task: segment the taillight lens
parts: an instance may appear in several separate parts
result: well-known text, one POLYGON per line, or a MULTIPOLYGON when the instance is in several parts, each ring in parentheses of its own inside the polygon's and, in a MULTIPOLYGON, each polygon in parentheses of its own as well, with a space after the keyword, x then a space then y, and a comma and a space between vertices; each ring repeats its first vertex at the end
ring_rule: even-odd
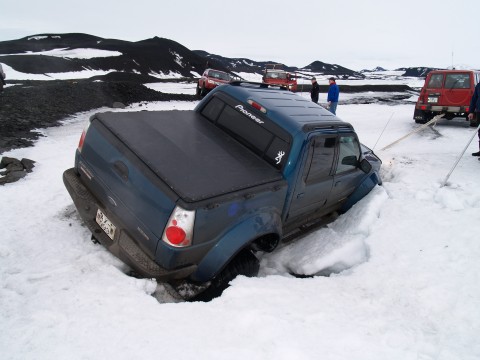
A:
POLYGON ((89 120, 83 131, 80 138, 78 146, 78 150, 81 152, 83 148, 84 143, 86 135, 87 132, 90 125, 90 121, 89 120))
POLYGON ((268 111, 265 108, 256 102, 250 99, 246 101, 254 108, 262 112, 262 113, 266 113, 268 111))
POLYGON ((195 217, 195 211, 189 211, 177 206, 174 210, 165 228, 162 238, 163 241, 168 244, 175 247, 183 247, 190 246, 192 242, 195 217))

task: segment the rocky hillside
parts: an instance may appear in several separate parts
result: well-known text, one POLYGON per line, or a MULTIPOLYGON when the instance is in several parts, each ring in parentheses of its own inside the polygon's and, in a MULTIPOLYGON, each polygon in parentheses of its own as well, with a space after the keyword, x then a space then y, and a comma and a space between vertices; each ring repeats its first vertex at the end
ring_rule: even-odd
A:
MULTIPOLYGON (((136 42, 132 42, 114 39, 108 39, 86 34, 71 33, 69 34, 40 34, 9 41, 0 42, 0 62, 7 65, 17 72, 31 74, 50 74, 76 72, 87 70, 110 71, 121 72, 140 75, 144 77, 150 76, 168 78, 196 78, 203 72, 205 68, 210 67, 229 72, 242 73, 255 73, 260 74, 267 65, 274 61, 257 61, 246 58, 229 58, 199 50, 192 51, 180 44, 172 40, 156 37, 136 42), (92 51, 98 51, 93 56, 68 55, 76 49, 92 51)), ((280 64, 280 68, 290 71, 294 71, 328 75, 347 78, 363 78, 362 74, 338 65, 315 61, 302 68, 284 64, 280 64)))
MULTIPOLYGON (((8 65, 18 72, 34 74, 57 73, 80 71, 87 69, 109 71, 113 70, 144 75, 161 74, 175 74, 175 76, 194 77, 205 69, 206 59, 174 41, 156 37, 136 42, 132 42, 113 39, 107 39, 85 34, 41 34, 16 40, 0 42, 0 62, 8 65), (50 53, 58 49, 68 50, 79 49, 93 49, 106 51, 107 56, 86 58, 71 57, 50 53)), ((224 70, 223 65, 214 63, 214 67, 224 70)))

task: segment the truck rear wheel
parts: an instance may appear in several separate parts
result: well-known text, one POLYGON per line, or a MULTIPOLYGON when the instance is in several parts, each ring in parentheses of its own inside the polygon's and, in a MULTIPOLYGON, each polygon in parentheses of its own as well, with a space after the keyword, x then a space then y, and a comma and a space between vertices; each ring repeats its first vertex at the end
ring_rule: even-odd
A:
POLYGON ((257 275, 259 270, 259 261, 250 249, 245 249, 235 256, 225 268, 211 281, 211 285, 204 291, 190 300, 193 301, 209 301, 221 295, 225 289, 229 286, 229 282, 236 278, 239 275, 243 275, 249 277, 253 277, 257 275))

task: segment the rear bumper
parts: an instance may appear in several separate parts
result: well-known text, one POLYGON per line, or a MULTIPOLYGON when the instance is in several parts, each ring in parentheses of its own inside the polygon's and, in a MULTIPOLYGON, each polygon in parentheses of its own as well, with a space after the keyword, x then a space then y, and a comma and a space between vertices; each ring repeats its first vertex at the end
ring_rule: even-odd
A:
POLYGON ((63 175, 63 181, 81 217, 95 238, 114 255, 132 268, 136 272, 143 277, 154 278, 160 281, 165 281, 177 279, 184 279, 193 273, 197 267, 196 265, 189 265, 184 267, 173 269, 166 269, 160 266, 151 259, 135 242, 124 229, 119 229, 113 240, 109 238, 96 222, 95 219, 98 208, 119 226, 119 220, 99 203, 94 196, 83 184, 73 168, 65 171, 63 175))
POLYGON ((426 111, 440 113, 467 113, 468 106, 445 106, 428 104, 424 104, 420 105, 418 103, 415 108, 417 110, 422 111, 426 111))

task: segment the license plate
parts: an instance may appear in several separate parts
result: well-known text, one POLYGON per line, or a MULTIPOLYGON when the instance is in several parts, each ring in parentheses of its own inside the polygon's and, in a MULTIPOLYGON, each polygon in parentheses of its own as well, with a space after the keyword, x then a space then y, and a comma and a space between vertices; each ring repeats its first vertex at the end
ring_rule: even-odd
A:
POLYGON ((115 235, 116 227, 106 216, 99 208, 97 211, 96 217, 96 221, 97 223, 108 236, 113 240, 115 235))
POLYGON ((430 103, 438 103, 438 97, 428 97, 428 98, 427 102, 430 103))

